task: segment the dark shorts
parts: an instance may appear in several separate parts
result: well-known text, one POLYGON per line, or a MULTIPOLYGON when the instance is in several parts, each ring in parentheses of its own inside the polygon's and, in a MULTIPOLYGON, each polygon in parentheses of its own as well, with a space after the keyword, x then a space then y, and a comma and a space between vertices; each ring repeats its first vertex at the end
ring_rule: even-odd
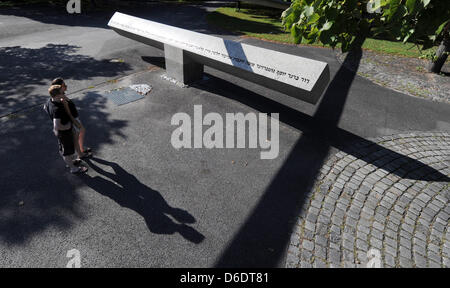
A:
POLYGON ((66 156, 73 155, 75 152, 74 142, 72 129, 68 129, 70 130, 62 130, 58 131, 58 138, 59 150, 62 156, 66 156))

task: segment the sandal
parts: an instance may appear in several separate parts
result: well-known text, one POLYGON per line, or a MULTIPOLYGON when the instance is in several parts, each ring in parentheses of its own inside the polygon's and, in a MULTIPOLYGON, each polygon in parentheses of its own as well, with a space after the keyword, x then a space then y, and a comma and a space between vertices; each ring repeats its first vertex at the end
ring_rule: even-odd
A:
POLYGON ((85 147, 84 150, 85 153, 89 153, 93 151, 92 150, 90 147, 85 147))
POLYGON ((72 171, 73 170, 69 171, 73 174, 79 174, 86 173, 88 170, 88 168, 83 166, 78 167, 76 170, 72 171))

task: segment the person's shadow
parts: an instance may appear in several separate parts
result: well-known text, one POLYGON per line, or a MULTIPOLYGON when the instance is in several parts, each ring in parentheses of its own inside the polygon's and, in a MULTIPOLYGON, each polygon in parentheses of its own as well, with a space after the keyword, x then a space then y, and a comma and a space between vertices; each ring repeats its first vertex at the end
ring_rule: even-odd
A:
POLYGON ((116 163, 93 157, 93 158, 85 160, 91 168, 98 173, 110 179, 111 181, 99 176, 92 177, 87 174, 81 177, 86 185, 101 194, 110 198, 123 207, 131 209, 141 215, 145 220, 147 227, 152 233, 161 234, 173 234, 177 232, 187 240, 197 244, 203 241, 205 237, 193 228, 187 225, 196 222, 195 218, 186 211, 181 209, 169 206, 160 193, 150 188, 143 184, 134 176, 123 169, 116 163), (99 167, 94 162, 109 166, 113 169, 114 173, 107 172, 99 167), (174 222, 168 215, 172 216, 178 223, 174 222))

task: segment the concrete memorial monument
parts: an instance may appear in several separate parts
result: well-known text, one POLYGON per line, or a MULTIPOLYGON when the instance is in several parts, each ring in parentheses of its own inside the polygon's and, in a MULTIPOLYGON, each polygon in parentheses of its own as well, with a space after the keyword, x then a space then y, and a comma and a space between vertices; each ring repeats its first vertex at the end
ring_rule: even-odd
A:
POLYGON ((220 38, 183 29, 139 18, 116 12, 107 25, 120 35, 164 50, 167 74, 181 82, 188 83, 201 79, 204 65, 223 71, 263 86, 286 94, 310 103, 314 104, 318 101, 329 81, 329 68, 327 63, 310 59, 220 38))

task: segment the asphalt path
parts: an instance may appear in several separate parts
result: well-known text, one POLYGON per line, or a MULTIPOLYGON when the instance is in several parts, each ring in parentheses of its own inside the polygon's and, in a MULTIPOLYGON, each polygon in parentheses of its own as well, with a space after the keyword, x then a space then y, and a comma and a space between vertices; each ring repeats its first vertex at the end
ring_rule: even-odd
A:
MULTIPOLYGON (((82 267, 284 267, 291 232, 306 195, 326 158, 335 152, 346 147, 345 143, 371 137, 415 131, 450 131, 450 106, 408 96, 383 88, 341 67, 331 50, 272 43, 251 39, 238 39, 247 43, 327 62, 330 66, 332 80, 320 103, 314 106, 207 67, 204 80, 186 88, 179 87, 162 78, 165 70, 161 51, 120 37, 105 27, 109 14, 102 17, 70 18, 64 15, 31 15, 24 11, 2 12, 0 23, 9 29, 1 29, 0 48, 7 57, 0 59, 0 112, 5 115, 0 122, 0 267, 65 267, 70 260, 66 252, 76 248, 80 253, 82 267), (274 160, 260 160, 260 149, 174 149, 170 140, 176 126, 171 125, 171 117, 179 111, 194 116, 194 105, 202 105, 203 113, 215 112, 225 117, 225 113, 280 113, 280 155, 274 160), (90 168, 88 174, 80 177, 68 174, 58 153, 50 122, 39 106, 45 99, 48 80, 60 75, 68 79, 70 95, 80 108, 81 117, 88 131, 86 143, 95 150, 95 157, 86 163, 90 168), (136 83, 152 84, 153 90, 144 99, 118 107, 104 96, 106 91, 136 83), (111 59, 123 59, 123 62, 110 62, 111 59)), ((156 6, 146 11, 123 11, 131 14, 198 31, 236 39, 233 35, 220 34, 207 26, 204 20, 206 8, 198 6, 156 6)))

